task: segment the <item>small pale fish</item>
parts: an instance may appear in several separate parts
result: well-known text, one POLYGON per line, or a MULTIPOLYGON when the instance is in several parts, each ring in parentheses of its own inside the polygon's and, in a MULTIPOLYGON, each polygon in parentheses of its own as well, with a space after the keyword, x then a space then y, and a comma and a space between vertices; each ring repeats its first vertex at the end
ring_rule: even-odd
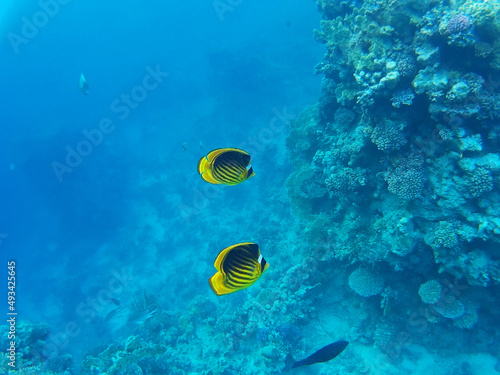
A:
POLYGON ((236 185, 245 181, 255 175, 255 174, 251 166, 251 156, 246 152, 236 148, 223 148, 211 151, 208 155, 201 158, 198 164, 198 172, 204 181, 214 184, 236 185))
POLYGON ((130 314, 127 321, 129 323, 137 324, 141 324, 152 318, 156 312, 156 306, 154 306, 153 308, 136 311, 130 314))
POLYGON ((228 294, 247 288, 257 281, 269 265, 263 257, 257 244, 249 242, 245 242, 231 246, 221 251, 216 259, 214 265, 218 272, 209 279, 209 285, 217 296, 228 294))
POLYGON ((88 95, 89 93, 89 86, 83 73, 81 73, 79 83, 79 87, 82 92, 84 95, 88 95))
POLYGON ((106 315, 104 320, 107 322, 114 320, 120 319, 122 318, 128 313, 126 308, 123 306, 118 306, 118 307, 112 310, 106 315))

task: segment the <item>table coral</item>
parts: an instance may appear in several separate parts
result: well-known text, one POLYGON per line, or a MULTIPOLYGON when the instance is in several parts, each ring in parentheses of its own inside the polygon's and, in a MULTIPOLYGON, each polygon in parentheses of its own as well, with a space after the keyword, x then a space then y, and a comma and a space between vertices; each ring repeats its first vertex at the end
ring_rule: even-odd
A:
POLYGON ((465 307, 460 301, 453 297, 450 296, 443 298, 435 304, 434 303, 433 308, 442 316, 449 319, 455 319, 463 315, 465 311, 465 307))
POLYGON ((478 321, 477 305, 471 302, 469 302, 464 304, 465 308, 465 312, 457 318, 455 318, 453 324, 460 328, 465 329, 471 329, 477 325, 478 321))

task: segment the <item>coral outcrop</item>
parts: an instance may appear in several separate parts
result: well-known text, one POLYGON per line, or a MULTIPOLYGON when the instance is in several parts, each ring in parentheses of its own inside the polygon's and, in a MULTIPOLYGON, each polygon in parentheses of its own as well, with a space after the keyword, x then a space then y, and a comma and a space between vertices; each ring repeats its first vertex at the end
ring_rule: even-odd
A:
POLYGON ((393 309, 392 322, 406 314, 396 306, 417 310, 424 306, 427 321, 458 330, 479 326, 488 303, 499 286, 499 254, 495 251, 500 241, 500 195, 497 190, 500 174, 499 166, 500 78, 500 7, 496 1, 460 0, 451 2, 406 0, 384 3, 374 0, 361 2, 317 0, 323 18, 315 36, 326 48, 324 59, 316 67, 317 74, 323 74, 322 93, 317 104, 307 109, 291 125, 288 146, 296 170, 289 181, 288 188, 296 210, 307 222, 306 226, 315 225, 317 237, 307 236, 312 244, 323 243, 323 258, 333 257, 347 266, 353 264, 359 267, 347 277, 350 288, 362 296, 380 295, 383 316, 393 309), (450 287, 449 278, 458 280, 463 288, 450 287), (473 302, 467 298, 473 289, 477 295, 473 302), (301 140, 307 143, 307 148, 297 146, 301 140))

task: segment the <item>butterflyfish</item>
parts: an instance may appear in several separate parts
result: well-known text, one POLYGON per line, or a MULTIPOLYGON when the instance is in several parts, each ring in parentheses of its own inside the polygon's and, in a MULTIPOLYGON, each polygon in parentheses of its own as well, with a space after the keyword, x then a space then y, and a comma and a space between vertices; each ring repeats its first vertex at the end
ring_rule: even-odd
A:
POLYGON ((214 184, 236 185, 254 176, 255 174, 251 166, 251 156, 246 152, 236 148, 224 148, 211 151, 208 155, 201 158, 198 164, 198 172, 204 181, 214 184))
POLYGON ((217 257, 214 264, 217 271, 209 280, 209 284, 214 293, 219 296, 232 293, 248 287, 257 281, 269 265, 263 257, 257 244, 248 242, 233 245, 221 251, 217 257))
POLYGON ((302 360, 294 362, 291 367, 292 368, 301 367, 299 366, 309 365, 317 363, 326 362, 334 358, 344 351, 349 343, 344 340, 340 340, 324 347, 320 349, 308 357, 302 360))

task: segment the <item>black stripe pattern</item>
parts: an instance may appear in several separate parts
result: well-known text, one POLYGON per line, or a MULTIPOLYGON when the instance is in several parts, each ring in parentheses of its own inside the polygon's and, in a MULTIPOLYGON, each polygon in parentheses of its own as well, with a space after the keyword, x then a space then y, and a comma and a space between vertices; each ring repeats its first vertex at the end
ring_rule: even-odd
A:
POLYGON ((228 151, 216 157, 213 163, 213 176, 218 182, 228 184, 235 184, 243 181, 245 176, 244 173, 247 167, 250 163, 250 156, 244 153, 235 151, 228 151))
POLYGON ((258 279, 261 273, 261 267, 258 261, 260 254, 260 252, 257 244, 237 246, 228 253, 222 265, 222 270, 226 277, 225 279, 225 283, 228 288, 234 289, 243 288, 252 284, 258 279))

